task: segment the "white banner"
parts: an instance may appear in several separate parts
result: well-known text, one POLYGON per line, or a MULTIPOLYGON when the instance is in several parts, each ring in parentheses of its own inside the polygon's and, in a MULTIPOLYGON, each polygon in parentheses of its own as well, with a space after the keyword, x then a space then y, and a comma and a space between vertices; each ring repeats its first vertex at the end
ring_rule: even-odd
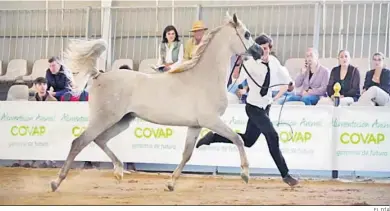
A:
POLYGON ((346 107, 335 109, 336 114, 333 123, 335 136, 334 140, 336 143, 336 151, 334 156, 336 156, 336 168, 340 170, 352 170, 375 171, 390 171, 390 112, 388 108, 380 107, 373 108, 355 107, 346 107))
MULTIPOLYGON (((331 138, 331 126, 332 117, 331 115, 333 107, 325 107, 317 108, 313 107, 285 106, 282 111, 280 122, 290 124, 293 131, 292 136, 290 127, 285 124, 281 124, 277 126, 280 108, 280 106, 272 106, 270 116, 275 128, 279 134, 280 148, 289 168, 294 169, 303 169, 322 170, 331 169, 331 138)), ((201 165, 240 166, 239 154, 236 146, 232 144, 220 144, 213 144, 209 146, 203 146, 196 150, 190 163, 194 164, 203 163, 201 165)), ((250 148, 245 147, 251 167, 266 168, 275 168, 276 166, 270 154, 264 135, 262 134, 255 145, 250 148)), ((244 105, 230 105, 222 119, 231 127, 238 132, 244 133, 248 119, 246 115, 244 105)))
MULTIPOLYGON (((281 116, 281 123, 289 123, 292 127, 292 135, 290 127, 285 124, 278 125, 280 106, 272 106, 270 116, 279 135, 280 148, 290 169, 330 170, 334 169, 343 170, 362 170, 389 171, 389 153, 390 145, 386 138, 390 136, 390 112, 383 108, 362 108, 350 107, 337 109, 337 116, 332 119, 335 109, 331 106, 284 106, 281 116), (346 123, 354 121, 358 123, 346 123)), ((87 125, 88 121, 88 104, 83 102, 15 102, 5 101, 0 103, 0 132, 2 139, 0 143, 0 159, 25 160, 65 160, 70 148, 73 139, 81 134, 87 125)), ((115 154, 124 162, 160 163, 171 164, 178 164, 181 160, 184 147, 187 129, 183 127, 175 127, 158 125, 136 119, 127 130, 111 140, 108 145, 115 154)), ((239 154, 236 145, 219 143, 203 146, 195 150, 189 164, 199 165, 240 167, 240 161, 239 154)), ((251 148, 245 148, 251 167, 264 168, 276 168, 270 153, 265 139, 262 134, 255 145, 251 148)), ((244 134, 247 121, 244 105, 230 105, 222 119, 233 129, 244 134)), ((92 142, 77 156, 76 160, 83 161, 111 161, 96 144, 92 142)), ((205 135, 208 130, 202 129, 201 136, 205 135)))

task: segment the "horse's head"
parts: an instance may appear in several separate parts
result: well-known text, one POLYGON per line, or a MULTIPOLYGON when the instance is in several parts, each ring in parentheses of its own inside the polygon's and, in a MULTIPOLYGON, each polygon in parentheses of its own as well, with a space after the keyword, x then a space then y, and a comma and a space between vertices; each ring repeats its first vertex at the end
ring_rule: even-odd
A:
POLYGON ((259 59, 263 54, 263 50, 260 45, 256 44, 253 39, 252 40, 251 34, 244 24, 243 25, 242 21, 237 18, 236 14, 233 14, 233 17, 228 14, 230 13, 226 12, 226 16, 225 21, 227 21, 230 25, 232 29, 232 33, 236 34, 233 36, 231 36, 230 43, 231 50, 236 54, 247 56, 251 56, 255 59, 259 59))

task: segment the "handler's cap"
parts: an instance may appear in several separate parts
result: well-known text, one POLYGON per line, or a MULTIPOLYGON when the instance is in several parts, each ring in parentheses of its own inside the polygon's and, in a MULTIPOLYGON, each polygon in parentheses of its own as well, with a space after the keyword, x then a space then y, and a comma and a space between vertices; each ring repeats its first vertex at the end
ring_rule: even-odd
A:
POLYGON ((190 32, 193 32, 201 30, 208 30, 207 26, 206 28, 204 24, 201 20, 197 20, 199 21, 195 21, 192 26, 192 30, 191 28, 190 32))

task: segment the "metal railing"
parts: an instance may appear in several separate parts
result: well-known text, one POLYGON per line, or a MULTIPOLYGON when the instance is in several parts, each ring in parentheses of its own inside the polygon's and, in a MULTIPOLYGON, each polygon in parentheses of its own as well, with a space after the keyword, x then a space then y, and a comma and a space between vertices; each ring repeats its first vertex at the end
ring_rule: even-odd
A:
POLYGON ((115 59, 130 58, 137 64, 142 60, 148 58, 156 58, 158 54, 158 45, 161 41, 162 32, 165 26, 173 23, 178 30, 183 44, 191 35, 189 31, 194 20, 202 19, 209 28, 214 28, 222 23, 226 10, 237 15, 247 26, 254 36, 264 33, 271 35, 274 40, 274 50, 282 62, 289 58, 304 57, 305 49, 312 46, 319 50, 321 58, 336 57, 339 49, 347 49, 351 52, 351 56, 359 58, 368 57, 374 52, 380 51, 390 58, 390 29, 389 25, 390 1, 379 2, 358 2, 328 3, 317 2, 309 3, 262 3, 254 5, 219 5, 207 6, 195 5, 191 6, 139 7, 133 7, 129 8, 117 7, 62 9, 10 10, 0 10, 0 59, 5 65, 9 60, 22 58, 28 60, 30 65, 36 60, 55 55, 60 55, 70 38, 94 39, 99 38, 107 39, 109 46, 106 57, 108 70, 115 59))

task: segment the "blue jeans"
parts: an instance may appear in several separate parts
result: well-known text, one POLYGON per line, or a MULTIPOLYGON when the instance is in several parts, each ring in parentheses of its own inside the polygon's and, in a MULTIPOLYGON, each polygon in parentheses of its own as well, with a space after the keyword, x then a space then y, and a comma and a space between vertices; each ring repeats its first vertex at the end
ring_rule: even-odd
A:
MULTIPOLYGON (((289 97, 294 94, 291 92, 286 92, 276 101, 275 102, 280 105, 284 103, 285 102, 287 102, 289 97), (286 97, 287 95, 287 99, 286 97)), ((279 91, 272 91, 272 97, 275 97, 279 91)))
POLYGON ((320 98, 320 96, 314 95, 308 95, 304 96, 296 95, 292 95, 286 98, 288 99, 285 101, 301 101, 305 103, 305 105, 316 105, 318 102, 320 98))

